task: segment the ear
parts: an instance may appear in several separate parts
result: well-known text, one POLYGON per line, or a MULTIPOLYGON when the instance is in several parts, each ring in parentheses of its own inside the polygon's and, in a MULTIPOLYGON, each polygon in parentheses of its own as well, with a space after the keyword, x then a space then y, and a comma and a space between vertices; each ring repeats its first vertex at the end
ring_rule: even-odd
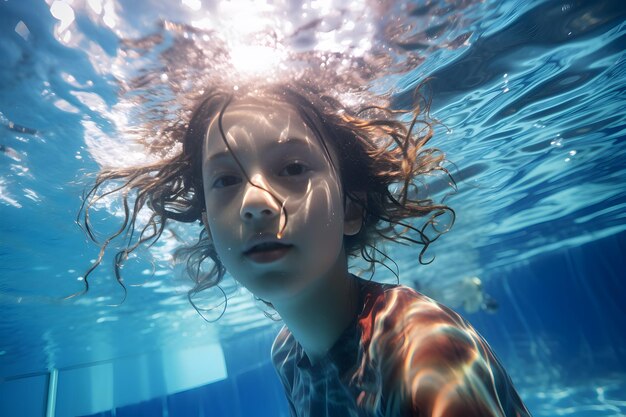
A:
MULTIPOLYGON (((363 208, 346 196, 345 200, 344 217, 344 235, 352 236, 358 234, 362 228, 364 212, 363 208)), ((362 192, 351 193, 361 201, 365 201, 366 197, 366 193, 362 192)))
POLYGON ((209 240, 213 241, 210 228, 208 222, 207 214, 206 211, 202 211, 201 215, 201 219, 206 231, 207 231, 208 236, 209 240))

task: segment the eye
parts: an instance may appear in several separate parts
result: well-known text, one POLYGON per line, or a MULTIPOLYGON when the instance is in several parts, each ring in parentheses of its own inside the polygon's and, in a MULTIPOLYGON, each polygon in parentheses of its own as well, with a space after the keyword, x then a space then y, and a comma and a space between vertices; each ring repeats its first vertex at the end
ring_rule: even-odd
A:
POLYGON ((295 176, 302 175, 310 169, 305 165, 298 161, 287 164, 280 172, 279 175, 282 176, 295 176))
POLYGON ((213 188, 223 188, 235 185, 241 183, 241 178, 238 177, 233 175, 222 175, 215 180, 212 185, 213 188))

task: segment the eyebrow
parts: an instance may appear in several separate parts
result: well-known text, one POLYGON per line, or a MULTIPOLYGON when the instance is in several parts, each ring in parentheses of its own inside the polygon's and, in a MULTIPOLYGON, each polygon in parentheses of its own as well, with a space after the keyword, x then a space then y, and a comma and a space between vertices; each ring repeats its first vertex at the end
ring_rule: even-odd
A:
MULTIPOLYGON (((298 137, 289 137, 284 140, 278 142, 279 144, 284 145, 304 147, 310 147, 311 145, 310 141, 302 139, 298 137)), ((215 162, 217 160, 228 158, 232 158, 231 152, 228 150, 224 150, 226 151, 221 151, 216 153, 212 155, 207 158, 207 163, 211 162, 215 162)))

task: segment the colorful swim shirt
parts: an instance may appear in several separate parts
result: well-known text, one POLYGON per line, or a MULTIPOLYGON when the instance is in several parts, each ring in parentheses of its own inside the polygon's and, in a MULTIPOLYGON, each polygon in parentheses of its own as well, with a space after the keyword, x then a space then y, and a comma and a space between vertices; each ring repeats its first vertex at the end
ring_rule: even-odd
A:
POLYGON ((486 342, 469 324, 455 312, 406 286, 380 284, 355 277, 360 287, 359 305, 363 308, 323 358, 313 365, 290 331, 284 326, 276 337, 272 349, 272 360, 285 389, 290 411, 292 417, 479 417, 525 417, 530 415, 505 371, 486 342))

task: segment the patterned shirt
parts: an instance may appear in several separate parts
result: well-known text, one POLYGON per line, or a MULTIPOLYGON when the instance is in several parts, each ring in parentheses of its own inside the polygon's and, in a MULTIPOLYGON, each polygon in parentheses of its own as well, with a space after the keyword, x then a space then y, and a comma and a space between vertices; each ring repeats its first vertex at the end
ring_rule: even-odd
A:
POLYGON ((272 360, 286 391, 291 416, 306 417, 457 417, 525 417, 530 415, 517 393, 510 379, 483 338, 457 313, 408 287, 370 282, 357 277, 360 293, 359 305, 363 308, 323 358, 314 364, 309 361, 302 347, 284 325, 272 346, 272 360))

